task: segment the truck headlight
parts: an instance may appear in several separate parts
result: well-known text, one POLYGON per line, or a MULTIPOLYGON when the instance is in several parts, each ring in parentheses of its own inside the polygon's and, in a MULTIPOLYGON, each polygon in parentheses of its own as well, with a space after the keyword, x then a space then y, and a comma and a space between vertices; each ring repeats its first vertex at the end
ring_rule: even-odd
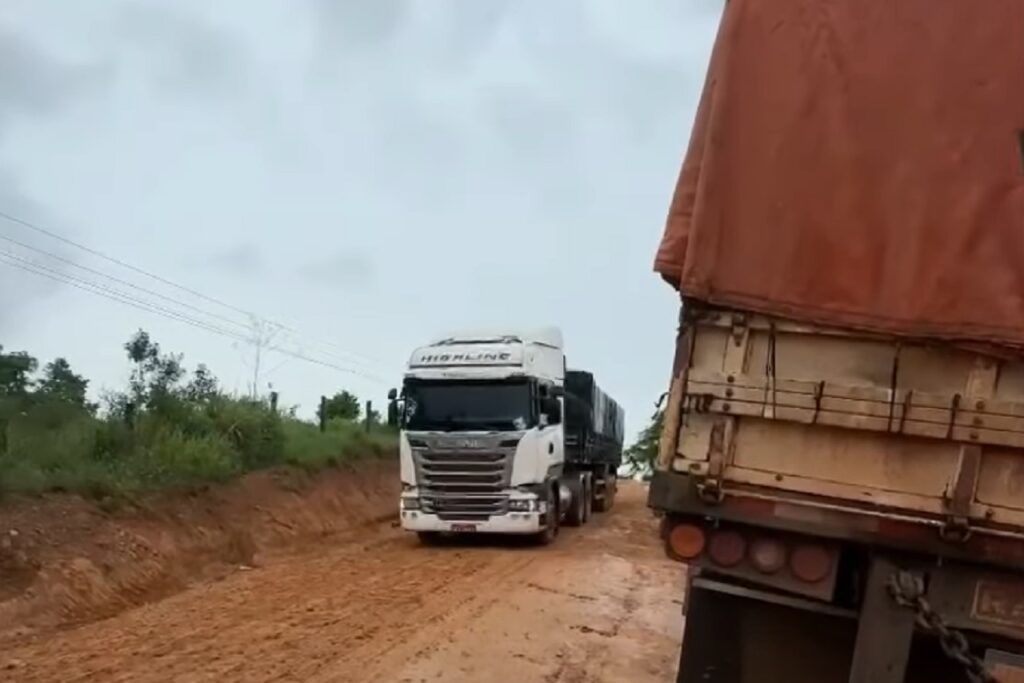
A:
POLYGON ((420 510, 420 501, 418 497, 403 497, 401 500, 402 504, 402 508, 406 510, 420 510))
POLYGON ((516 512, 528 512, 536 509, 536 501, 531 499, 510 499, 509 504, 509 510, 516 512))

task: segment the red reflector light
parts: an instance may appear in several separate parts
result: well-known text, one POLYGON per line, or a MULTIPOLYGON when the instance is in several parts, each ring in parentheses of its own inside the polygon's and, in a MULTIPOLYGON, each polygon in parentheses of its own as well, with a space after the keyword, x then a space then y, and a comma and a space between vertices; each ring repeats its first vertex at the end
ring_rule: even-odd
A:
POLYGON ((786 548, 780 541, 768 538, 761 538, 754 541, 751 545, 749 552, 750 563, 760 572, 764 574, 774 574, 778 572, 786 565, 786 548))
POLYGON ((833 567, 833 555, 823 547, 812 545, 804 545, 797 548, 790 558, 790 567, 794 575, 802 581, 809 583, 817 583, 828 577, 833 567))
POLYGON ((734 531, 724 531, 713 534, 709 544, 708 554, 714 563, 720 566, 728 568, 734 567, 740 563, 746 554, 746 542, 742 535, 734 531))
POLYGON ((696 526, 685 524, 679 524, 672 528, 668 537, 668 546, 671 553, 680 560, 692 560, 703 552, 706 542, 705 535, 702 529, 696 526))

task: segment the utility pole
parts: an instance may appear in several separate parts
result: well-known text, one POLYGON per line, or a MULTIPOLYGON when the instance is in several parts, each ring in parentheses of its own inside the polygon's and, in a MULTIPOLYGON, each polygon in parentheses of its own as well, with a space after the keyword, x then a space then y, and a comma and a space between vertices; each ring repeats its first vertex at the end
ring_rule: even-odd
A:
POLYGON ((253 374, 250 389, 250 395, 253 400, 259 399, 260 376, 265 352, 271 349, 271 346, 281 330, 281 326, 251 315, 250 320, 250 334, 247 340, 254 350, 253 374))

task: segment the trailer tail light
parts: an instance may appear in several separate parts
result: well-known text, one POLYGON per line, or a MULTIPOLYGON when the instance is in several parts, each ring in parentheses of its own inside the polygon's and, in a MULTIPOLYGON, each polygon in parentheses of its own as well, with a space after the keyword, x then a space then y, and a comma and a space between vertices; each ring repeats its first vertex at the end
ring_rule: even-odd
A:
POLYGON ((785 566, 787 558, 786 549, 782 542, 772 538, 759 538, 750 545, 749 554, 749 560, 752 566, 759 572, 767 575, 776 574, 785 566))
POLYGON ((697 526, 686 524, 678 524, 672 528, 668 536, 668 548, 677 559, 684 560, 691 560, 697 557, 703 552, 706 542, 706 538, 703 530, 697 526))
POLYGON ((746 553, 746 542, 743 536, 737 532, 729 530, 717 532, 711 537, 708 547, 708 554, 714 563, 725 568, 731 568, 740 564, 746 553))
POLYGON ((817 583, 828 577, 832 572, 834 561, 833 553, 822 547, 815 545, 802 545, 795 549, 790 558, 790 569, 796 578, 807 583, 817 583))

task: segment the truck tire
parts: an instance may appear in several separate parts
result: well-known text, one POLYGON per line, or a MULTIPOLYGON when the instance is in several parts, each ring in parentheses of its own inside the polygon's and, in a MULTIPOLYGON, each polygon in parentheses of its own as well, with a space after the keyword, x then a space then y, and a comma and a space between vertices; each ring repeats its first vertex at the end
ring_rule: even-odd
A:
POLYGON ((606 472, 602 477, 599 486, 602 490, 602 496, 594 500, 594 509, 598 512, 606 512, 610 510, 614 504, 614 500, 617 487, 617 480, 614 472, 606 472))
POLYGON ((571 493, 571 501, 565 517, 565 522, 567 526, 581 526, 585 521, 585 499, 586 495, 585 484, 582 476, 575 476, 566 480, 566 485, 571 493))
POLYGON ((556 539, 558 534, 560 518, 559 499, 557 491, 549 492, 547 519, 547 527, 533 538, 539 546, 547 546, 553 543, 556 539))
POLYGON ((591 475, 587 475, 584 484, 584 493, 583 500, 584 504, 583 517, 583 523, 585 524, 589 521, 593 514, 594 504, 594 480, 591 475))

